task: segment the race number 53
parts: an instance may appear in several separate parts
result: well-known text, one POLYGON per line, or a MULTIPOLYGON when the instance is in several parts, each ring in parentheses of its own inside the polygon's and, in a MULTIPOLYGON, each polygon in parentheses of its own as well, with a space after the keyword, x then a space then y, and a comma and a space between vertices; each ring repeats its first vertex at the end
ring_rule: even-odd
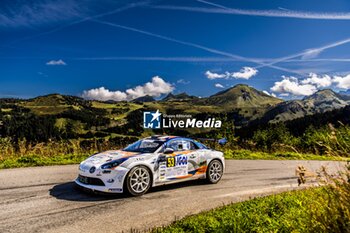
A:
POLYGON ((168 157, 167 160, 167 167, 174 167, 175 165, 175 157, 168 157))

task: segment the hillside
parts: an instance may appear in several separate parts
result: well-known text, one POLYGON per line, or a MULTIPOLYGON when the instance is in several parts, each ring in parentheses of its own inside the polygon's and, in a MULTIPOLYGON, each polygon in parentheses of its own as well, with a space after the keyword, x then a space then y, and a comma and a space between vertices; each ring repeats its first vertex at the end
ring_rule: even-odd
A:
POLYGON ((85 100, 83 98, 75 96, 71 96, 56 94, 48 94, 50 95, 41 96, 34 98, 26 100, 21 101, 19 105, 30 109, 34 112, 38 114, 56 114, 61 113, 67 110, 72 109, 78 110, 90 107, 91 105, 91 101, 85 100))
POLYGON ((137 102, 141 103, 146 102, 152 102, 156 100, 151 96, 147 95, 145 96, 139 97, 135 99, 132 100, 132 102, 137 103, 137 102))
MULTIPOLYGON (((323 90, 301 100, 284 101, 266 94, 246 85, 237 85, 233 87, 205 98, 200 98, 183 93, 177 94, 169 94, 161 100, 156 101, 153 97, 147 96, 141 97, 129 102, 99 101, 85 100, 79 97, 54 94, 38 97, 26 100, 10 99, 0 99, 0 122, 4 122, 0 126, 0 136, 10 136, 36 138, 35 140, 45 140, 52 137, 63 138, 100 138, 131 135, 137 136, 151 134, 152 131, 142 129, 142 122, 143 110, 158 110, 164 114, 189 114, 198 119, 206 119, 208 116, 225 119, 227 124, 234 124, 237 128, 249 125, 256 125, 297 119, 341 108, 349 104, 349 95, 335 93, 331 90, 323 90)), ((197 129, 186 130, 170 129, 166 133, 181 134, 190 134, 205 133, 209 130, 197 129)))
POLYGON ((282 102, 282 100, 268 95, 247 85, 240 84, 233 87, 223 91, 217 93, 207 98, 203 98, 196 101, 197 104, 218 106, 223 109, 227 112, 236 112, 233 116, 236 125, 245 125, 250 121, 262 117, 264 113, 273 107, 282 102))
POLYGON ((321 113, 345 107, 350 103, 345 96, 340 95, 329 89, 321 90, 310 96, 306 97, 301 100, 296 100, 286 101, 279 104, 273 108, 267 111, 262 118, 264 122, 273 122, 286 121, 291 120, 318 113, 321 113))
POLYGON ((216 105, 220 105, 229 108, 250 108, 269 107, 282 102, 282 100, 268 95, 251 87, 247 85, 240 84, 233 87, 223 91, 217 93, 205 99, 205 103, 216 105))
POLYGON ((194 100, 199 98, 195 96, 191 96, 184 92, 183 93, 177 94, 176 95, 171 93, 170 93, 165 97, 161 100, 166 102, 173 101, 189 101, 194 100))

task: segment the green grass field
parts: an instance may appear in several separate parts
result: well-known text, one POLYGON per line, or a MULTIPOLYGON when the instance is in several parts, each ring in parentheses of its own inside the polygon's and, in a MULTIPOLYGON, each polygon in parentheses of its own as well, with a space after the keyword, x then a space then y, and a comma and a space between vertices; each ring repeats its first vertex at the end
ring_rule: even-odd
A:
POLYGON ((29 156, 13 157, 7 158, 3 160, 0 160, 0 169, 10 168, 27 167, 42 166, 57 165, 78 164, 89 156, 88 154, 81 154, 77 155, 67 154, 68 155, 47 156, 27 155, 29 156))
POLYGON ((346 161, 350 161, 350 158, 343 157, 337 156, 332 156, 320 155, 310 154, 291 152, 278 152, 270 153, 257 151, 243 150, 245 149, 235 150, 228 149, 224 151, 224 155, 226 159, 242 159, 263 160, 327 160, 346 161))
POLYGON ((345 218, 341 213, 344 209, 349 211, 350 207, 338 208, 332 205, 336 200, 334 193, 327 188, 324 187, 305 190, 293 191, 280 194, 257 198, 244 202, 228 205, 210 211, 187 217, 168 226, 161 228, 154 229, 153 232, 216 232, 220 233, 229 232, 349 232, 350 220, 345 218), (329 220, 322 220, 326 218, 329 220))

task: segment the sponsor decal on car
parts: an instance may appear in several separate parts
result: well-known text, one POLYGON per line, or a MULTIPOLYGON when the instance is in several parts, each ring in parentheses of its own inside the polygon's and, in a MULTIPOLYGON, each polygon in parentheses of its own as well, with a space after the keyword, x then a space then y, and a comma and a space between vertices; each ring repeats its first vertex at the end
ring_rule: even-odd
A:
POLYGON ((159 179, 161 180, 165 180, 170 178, 174 178, 188 175, 188 156, 184 154, 177 154, 179 155, 165 157, 167 158, 165 162, 161 162, 159 168, 159 179))
POLYGON ((109 188, 108 191, 115 192, 123 192, 123 189, 121 188, 109 188))

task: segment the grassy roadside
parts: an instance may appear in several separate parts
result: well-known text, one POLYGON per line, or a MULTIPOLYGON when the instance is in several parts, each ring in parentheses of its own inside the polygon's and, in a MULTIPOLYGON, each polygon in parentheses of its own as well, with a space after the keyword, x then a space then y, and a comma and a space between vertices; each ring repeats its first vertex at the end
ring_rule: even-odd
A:
MULTIPOLYGON (((58 165, 75 164, 79 163, 89 156, 89 154, 67 154, 63 155, 50 156, 34 155, 28 155, 16 157, 15 156, 2 159, 0 159, 0 169, 11 168, 41 166, 58 165)), ((225 159, 240 159, 263 160, 330 160, 345 161, 349 161, 350 159, 336 156, 325 156, 310 154, 301 154, 293 152, 268 153, 264 152, 254 152, 247 150, 234 150, 228 149, 224 151, 225 159)))
POLYGON ((277 152, 269 153, 257 151, 243 150, 244 149, 238 150, 227 149, 224 151, 224 155, 226 159, 242 159, 263 160, 324 160, 345 161, 350 161, 350 158, 343 157, 337 156, 317 155, 313 154, 307 154, 292 152, 277 152))
POLYGON ((77 155, 68 154, 68 155, 47 156, 42 156, 32 155, 17 157, 12 157, 1 160, 0 161, 0 169, 9 168, 28 167, 41 166, 58 165, 77 164, 79 163, 89 156, 89 155, 85 154, 81 154, 77 155))
MULTIPOLYGON (((168 226, 161 228, 154 229, 153 232, 251 232, 349 232, 350 219, 346 219, 336 207, 332 208, 332 203, 337 201, 333 192, 329 191, 329 188, 322 187, 305 190, 293 191, 280 194, 257 198, 247 201, 221 207, 210 211, 187 217, 168 226), (327 218, 325 221, 323 217, 327 218)), ((346 211, 349 211, 349 206, 346 211)))

